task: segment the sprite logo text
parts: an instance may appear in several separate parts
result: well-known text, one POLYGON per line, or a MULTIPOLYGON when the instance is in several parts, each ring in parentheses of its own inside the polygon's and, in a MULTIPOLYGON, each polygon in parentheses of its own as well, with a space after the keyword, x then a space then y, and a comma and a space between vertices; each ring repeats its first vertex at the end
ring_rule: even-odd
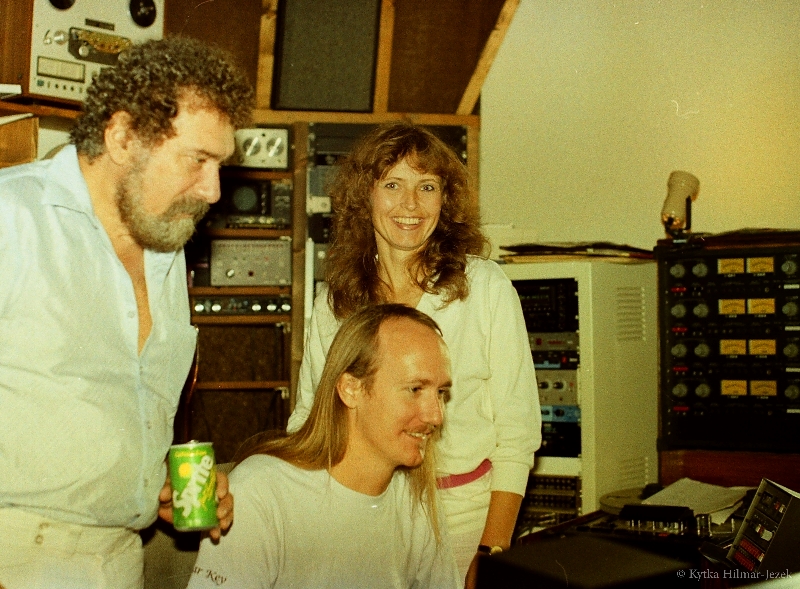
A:
POLYGON ((204 455, 201 459, 199 464, 195 465, 191 473, 190 478, 184 489, 179 494, 177 490, 173 490, 173 503, 175 507, 183 510, 182 517, 188 517, 193 508, 201 507, 200 498, 201 492, 211 473, 211 469, 213 466, 213 460, 209 455, 204 455))

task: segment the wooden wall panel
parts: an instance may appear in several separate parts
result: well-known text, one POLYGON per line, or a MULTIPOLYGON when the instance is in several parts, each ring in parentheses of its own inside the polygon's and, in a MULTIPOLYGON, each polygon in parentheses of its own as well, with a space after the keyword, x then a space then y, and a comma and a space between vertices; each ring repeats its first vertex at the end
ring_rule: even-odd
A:
POLYGON ((165 34, 181 34, 216 44, 232 54, 247 74, 251 82, 255 87, 258 76, 261 20, 262 16, 262 0, 165 0, 164 19, 165 34))
POLYGON ((190 432, 193 439, 213 441, 217 463, 230 462, 242 443, 250 437, 266 430, 283 430, 289 414, 288 400, 284 399, 278 390, 201 390, 196 393, 189 409, 190 432))
POLYGON ((202 382, 231 381, 276 381, 287 380, 286 360, 284 335, 282 327, 273 325, 201 325, 199 329, 199 363, 198 380, 202 382))
POLYGON ((660 452, 660 483, 665 486, 685 477, 711 484, 723 486, 758 486, 762 478, 766 478, 796 491, 800 491, 800 454, 781 454, 761 452, 745 452, 698 450, 673 450, 660 452))
POLYGON ((455 113, 477 65, 485 45, 498 19, 505 0, 404 0, 395 4, 394 29, 388 105, 389 112, 455 113))

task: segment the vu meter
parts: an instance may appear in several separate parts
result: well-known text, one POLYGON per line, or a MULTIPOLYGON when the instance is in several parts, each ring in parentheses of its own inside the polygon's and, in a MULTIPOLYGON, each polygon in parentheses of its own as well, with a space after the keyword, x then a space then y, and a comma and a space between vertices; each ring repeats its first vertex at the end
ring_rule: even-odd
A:
POLYGON ((231 164, 245 167, 280 169, 287 169, 289 148, 288 141, 288 129, 249 128, 251 129, 241 129, 236 132, 236 153, 231 164))

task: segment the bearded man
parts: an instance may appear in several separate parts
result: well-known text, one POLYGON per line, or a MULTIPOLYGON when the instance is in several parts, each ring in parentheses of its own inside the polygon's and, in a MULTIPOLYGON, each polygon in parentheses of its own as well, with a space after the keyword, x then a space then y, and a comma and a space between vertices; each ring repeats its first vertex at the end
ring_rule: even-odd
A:
MULTIPOLYGON (((173 436, 173 419, 196 346, 196 331, 190 324, 183 246, 210 205, 220 198, 219 167, 234 151, 234 130, 249 123, 253 89, 225 53, 197 41, 177 37, 147 42, 124 51, 117 66, 104 69, 87 90, 84 110, 71 133, 71 143, 52 159, 9 168, 0 173, 0 472, 0 582, 9 589, 55 587, 63 588, 141 587, 143 582, 140 530, 151 524, 170 495, 164 460, 173 436)), ((219 514, 223 531, 231 525, 233 501, 221 476, 219 514)))

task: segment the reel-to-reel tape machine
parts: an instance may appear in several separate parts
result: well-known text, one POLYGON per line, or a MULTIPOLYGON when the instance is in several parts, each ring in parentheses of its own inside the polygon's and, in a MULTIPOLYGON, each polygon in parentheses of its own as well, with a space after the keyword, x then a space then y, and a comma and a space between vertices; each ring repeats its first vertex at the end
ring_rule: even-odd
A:
POLYGON ((5 48, 4 59, 0 64, 0 82, 21 85, 23 95, 60 101, 81 102, 93 76, 103 68, 115 65, 120 52, 134 43, 163 37, 164 0, 107 0, 100 2, 93 0, 15 0, 0 9, 0 40, 5 48))

